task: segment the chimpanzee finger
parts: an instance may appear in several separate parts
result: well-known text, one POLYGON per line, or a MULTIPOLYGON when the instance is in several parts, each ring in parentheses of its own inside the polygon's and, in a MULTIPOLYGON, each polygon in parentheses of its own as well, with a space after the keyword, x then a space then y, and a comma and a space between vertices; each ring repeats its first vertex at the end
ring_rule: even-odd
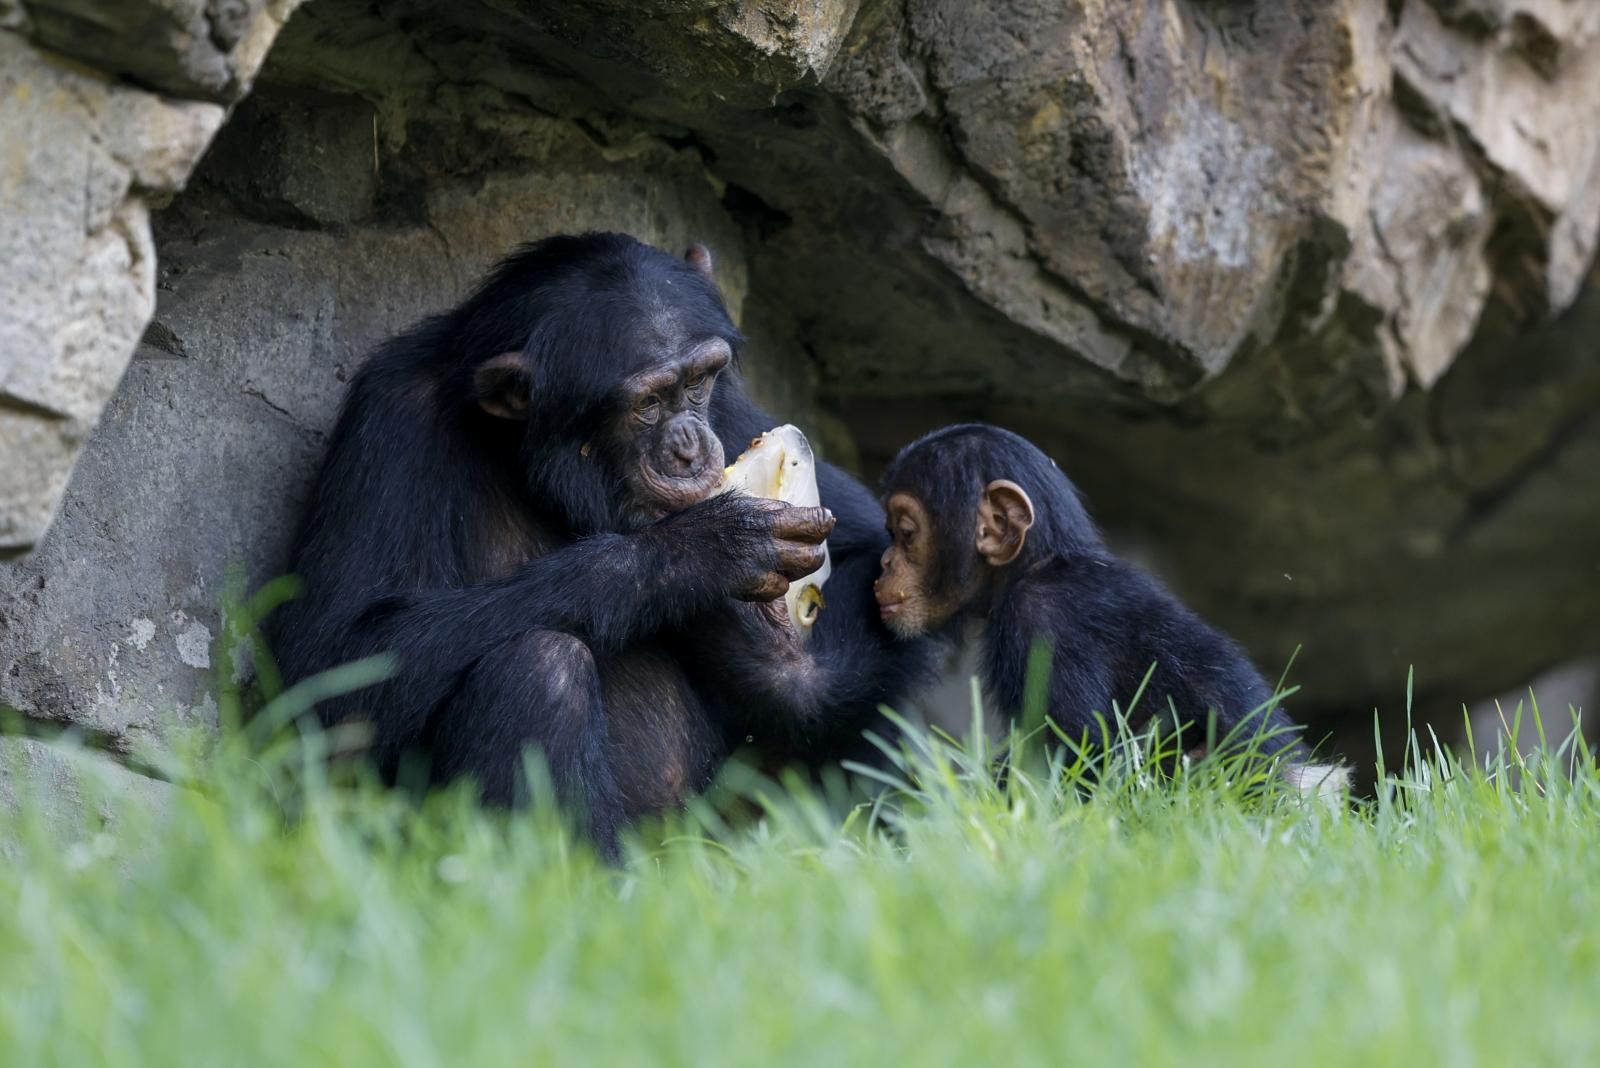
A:
POLYGON ((778 555, 778 570, 792 581, 813 573, 821 567, 825 558, 825 549, 819 544, 808 544, 792 542, 779 542, 778 555))
POLYGON ((734 594, 740 601, 763 602, 775 600, 786 594, 790 583, 782 574, 768 572, 756 586, 749 587, 734 594))
POLYGON ((836 525, 836 518, 829 509, 821 507, 808 507, 790 506, 772 514, 772 534, 783 541, 817 544, 826 539, 836 525))

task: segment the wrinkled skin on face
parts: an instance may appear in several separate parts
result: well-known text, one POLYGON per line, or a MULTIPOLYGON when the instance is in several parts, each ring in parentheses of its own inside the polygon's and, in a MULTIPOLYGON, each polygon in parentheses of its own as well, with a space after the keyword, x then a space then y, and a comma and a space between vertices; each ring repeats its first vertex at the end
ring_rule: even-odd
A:
MULTIPOLYGON (((710 423, 710 406, 718 377, 732 360, 732 349, 724 337, 673 337, 664 340, 645 368, 625 377, 596 413, 600 431, 572 451, 606 496, 616 499, 624 526, 637 528, 706 499, 721 485, 724 463, 723 448, 710 423)), ((510 351, 485 362, 475 371, 474 386, 480 406, 488 413, 509 422, 526 420, 530 404, 530 374, 524 354, 510 351)))
POLYGON ((613 417, 608 435, 611 464, 620 471, 637 520, 652 521, 705 499, 721 485, 725 458, 722 447, 709 422, 709 407, 718 375, 730 363, 731 351, 724 339, 714 338, 697 343, 660 365, 627 378, 619 394, 619 410, 613 417))

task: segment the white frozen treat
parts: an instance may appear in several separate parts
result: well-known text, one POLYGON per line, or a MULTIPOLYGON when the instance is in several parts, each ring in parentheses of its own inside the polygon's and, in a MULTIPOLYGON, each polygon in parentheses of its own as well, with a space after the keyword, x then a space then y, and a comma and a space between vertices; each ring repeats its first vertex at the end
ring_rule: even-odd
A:
MULTIPOLYGON (((762 435, 724 471, 724 489, 759 497, 779 500, 792 505, 814 507, 820 505, 814 456, 804 434, 794 425, 781 425, 762 435)), ((790 584, 785 600, 790 619, 801 639, 806 638, 825 604, 821 589, 831 573, 831 562, 825 542, 822 566, 815 572, 790 584)))

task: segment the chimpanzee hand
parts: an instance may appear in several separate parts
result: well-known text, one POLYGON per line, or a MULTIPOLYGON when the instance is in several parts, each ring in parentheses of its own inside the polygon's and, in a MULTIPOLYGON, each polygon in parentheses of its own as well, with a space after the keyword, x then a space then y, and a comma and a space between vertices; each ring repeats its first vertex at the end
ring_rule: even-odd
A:
POLYGON ((791 582, 818 570, 824 561, 823 543, 837 521, 827 508, 791 506, 778 501, 726 493, 708 499, 661 520, 654 529, 678 562, 700 561, 695 573, 720 587, 726 595, 745 601, 770 601, 785 595, 791 582))

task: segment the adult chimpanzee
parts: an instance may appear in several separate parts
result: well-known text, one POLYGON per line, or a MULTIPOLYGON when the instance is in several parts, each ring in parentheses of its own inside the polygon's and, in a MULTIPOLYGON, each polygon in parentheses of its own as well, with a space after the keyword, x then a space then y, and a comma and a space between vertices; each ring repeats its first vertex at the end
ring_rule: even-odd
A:
POLYGON ((275 621, 272 641, 287 681, 378 651, 396 653, 398 671, 389 681, 320 705, 323 722, 370 724, 370 756, 391 781, 414 754, 435 783, 471 776, 489 803, 518 802, 525 749, 541 749, 559 794, 586 813, 599 848, 613 854, 619 826, 703 786, 733 745, 753 736, 767 754, 819 757, 864 726, 930 665, 929 648, 894 643, 880 624, 870 593, 884 537, 882 512, 868 491, 832 466, 818 465, 822 508, 804 509, 714 491, 725 460, 775 422, 745 398, 734 369, 741 341, 712 278, 710 254, 697 245, 683 261, 619 234, 550 237, 507 258, 465 302, 380 346, 351 384, 292 557, 305 590, 275 621), (773 612, 756 608, 819 565, 825 536, 835 565, 822 618, 805 647, 773 612))
POLYGON ((1094 713, 1110 716, 1114 700, 1125 712, 1149 672, 1140 702, 1131 711, 1136 725, 1174 708, 1185 725, 1203 728, 1214 713, 1216 738, 1243 742, 1259 734, 1262 749, 1282 756, 1290 782, 1308 791, 1343 781, 1334 769, 1304 764, 1307 753, 1287 715, 1273 703, 1273 691, 1235 643, 1207 624, 1150 577, 1109 552, 1067 476, 1034 445, 1014 433, 977 423, 937 430, 901 450, 882 479, 891 538, 875 590, 883 621, 898 635, 912 640, 931 633, 972 648, 984 688, 1003 715, 1021 712, 1030 649, 1041 640, 1052 654, 1047 709, 1058 724, 1073 732, 1095 729, 1094 713))

